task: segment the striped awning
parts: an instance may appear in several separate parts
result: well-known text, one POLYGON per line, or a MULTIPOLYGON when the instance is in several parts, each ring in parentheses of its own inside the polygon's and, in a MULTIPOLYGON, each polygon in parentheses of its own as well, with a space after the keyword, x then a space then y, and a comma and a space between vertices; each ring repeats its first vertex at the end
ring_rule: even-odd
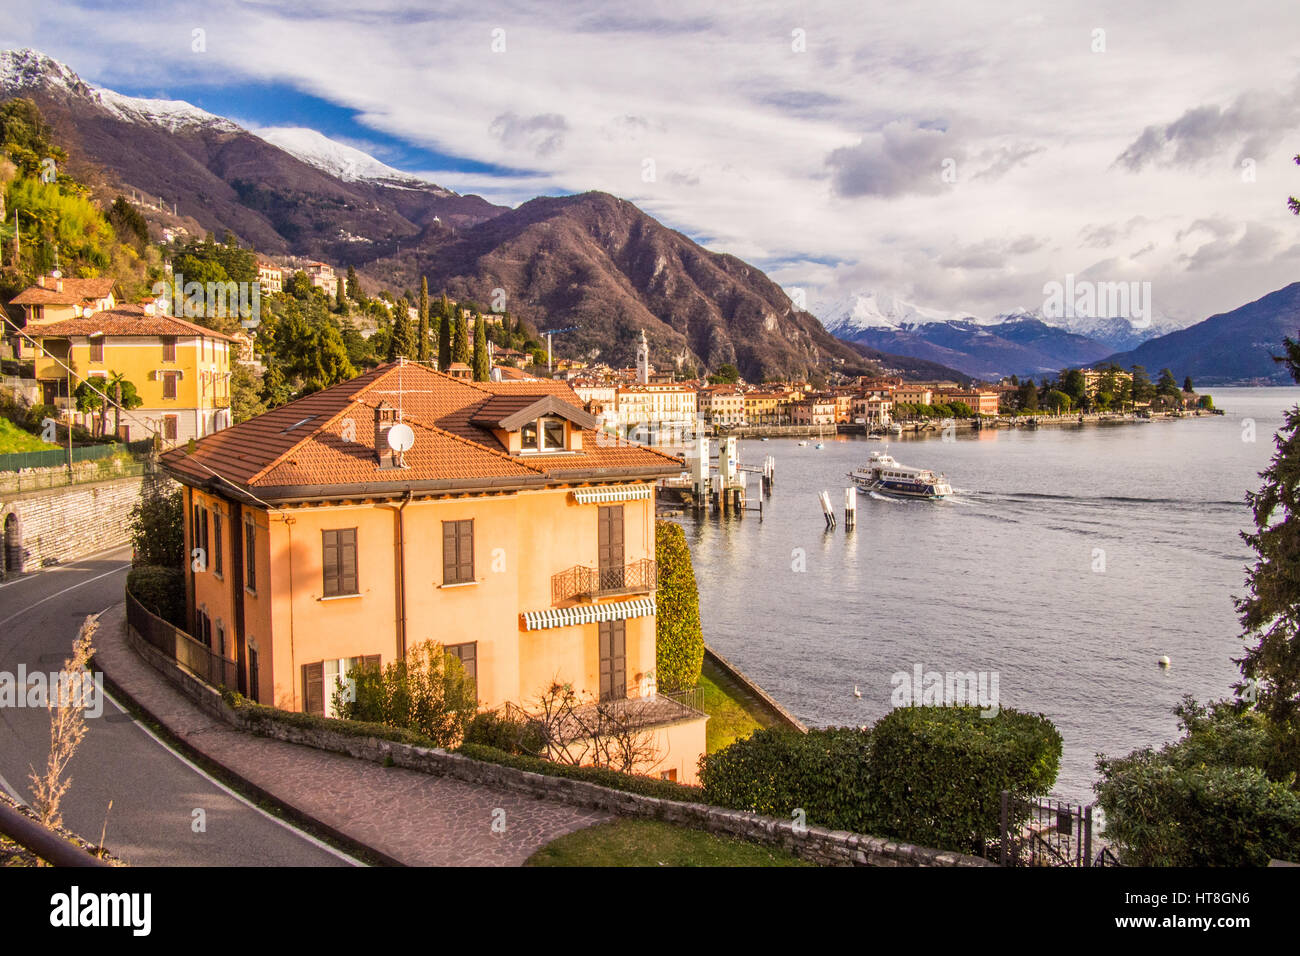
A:
POLYGON ((650 499, 651 495, 651 487, 647 485, 635 485, 633 486, 622 486, 578 489, 572 492, 575 500, 578 504, 604 503, 650 499))
POLYGON ((600 604, 582 605, 564 608, 556 608, 522 613, 525 630, 534 630, 651 616, 656 613, 656 601, 652 596, 628 601, 600 604))

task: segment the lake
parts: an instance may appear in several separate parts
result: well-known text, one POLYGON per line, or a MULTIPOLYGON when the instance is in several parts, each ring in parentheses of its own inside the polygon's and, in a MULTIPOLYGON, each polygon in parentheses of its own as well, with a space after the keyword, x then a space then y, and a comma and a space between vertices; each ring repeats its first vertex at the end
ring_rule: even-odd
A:
POLYGON ((1229 695, 1243 643, 1233 604, 1252 554, 1238 535, 1251 524, 1244 494, 1257 489, 1285 409, 1300 402, 1300 388, 1238 389, 1207 389, 1226 415, 1149 423, 960 433, 956 439, 827 437, 821 450, 789 438, 741 442, 741 461, 757 466, 768 453, 776 459, 775 484, 761 519, 752 511, 742 519, 682 518, 698 578, 706 639, 808 725, 868 725, 891 709, 892 674, 914 670, 997 673, 1001 706, 1048 715, 1065 738, 1056 794, 1091 803, 1097 752, 1116 755, 1175 739, 1178 725, 1170 710, 1187 693, 1203 700, 1229 695), (842 517, 847 474, 877 449, 888 451, 903 464, 945 472, 956 493, 947 501, 902 501, 858 494, 857 530, 847 533, 842 517), (828 533, 816 495, 828 489, 840 524, 828 533))

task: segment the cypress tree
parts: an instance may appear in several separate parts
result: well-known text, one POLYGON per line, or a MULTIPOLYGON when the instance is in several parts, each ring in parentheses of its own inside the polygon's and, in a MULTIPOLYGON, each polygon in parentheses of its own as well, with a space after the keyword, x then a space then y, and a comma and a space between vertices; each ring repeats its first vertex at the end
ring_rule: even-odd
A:
POLYGON ((456 311, 459 313, 454 320, 452 350, 452 362, 469 364, 471 360, 470 346, 468 336, 467 321, 462 311, 458 307, 456 311))
POLYGON ((416 337, 416 357, 418 361, 427 362, 430 356, 429 327, 429 312, 430 308, 427 277, 422 277, 419 297, 418 314, 418 325, 416 337))
POLYGON ((487 341, 487 324, 484 316, 478 314, 475 321, 475 326, 473 356, 473 378, 477 381, 487 381, 490 377, 490 364, 487 341))
POLYGON ((438 343, 438 367, 440 371, 446 371, 451 361, 451 342, 452 336, 451 319, 448 311, 444 310, 439 322, 438 343))
POLYGON ((406 299, 402 298, 398 300, 394 308, 395 315, 388 355, 388 360, 393 361, 400 357, 412 358, 413 354, 412 330, 408 312, 409 306, 406 299))

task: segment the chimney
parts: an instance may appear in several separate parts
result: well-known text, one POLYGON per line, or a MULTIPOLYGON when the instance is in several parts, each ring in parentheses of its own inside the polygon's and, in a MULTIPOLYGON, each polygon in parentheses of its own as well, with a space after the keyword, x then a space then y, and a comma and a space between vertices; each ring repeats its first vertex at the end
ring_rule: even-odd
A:
POLYGON ((61 278, 56 281, 56 291, 61 293, 63 290, 63 282, 61 278))
POLYGON ((45 288, 45 277, 42 273, 38 278, 38 283, 41 288, 45 288))
POLYGON ((396 455, 389 446, 387 440, 387 435, 392 426, 400 422, 400 416, 398 410, 382 400, 375 409, 374 424, 374 445, 377 461, 381 468, 397 467, 396 455))

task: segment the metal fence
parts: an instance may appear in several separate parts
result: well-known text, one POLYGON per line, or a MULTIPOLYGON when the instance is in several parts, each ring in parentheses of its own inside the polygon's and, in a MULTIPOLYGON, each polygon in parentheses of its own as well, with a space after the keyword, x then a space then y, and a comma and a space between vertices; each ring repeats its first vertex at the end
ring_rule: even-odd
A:
POLYGON ((211 685, 233 689, 237 687, 238 667, 236 662, 228 659, 172 624, 154 614, 128 592, 126 598, 128 624, 143 638, 198 678, 211 685))
POLYGON ((1094 839, 1094 809, 1093 805, 1081 806, 1046 797, 1026 799, 1003 791, 1001 795, 1001 823, 998 843, 990 857, 1004 866, 1073 867, 1119 866, 1119 860, 1111 848, 1094 839))
MULTIPOLYGON (((0 472, 29 469, 65 467, 69 462, 69 450, 64 448, 28 452, 0 454, 0 472)), ((125 451, 136 457, 148 452, 153 439, 143 439, 138 441, 125 444, 117 443, 80 446, 71 448, 71 462, 96 461, 109 458, 117 453, 125 451)))

